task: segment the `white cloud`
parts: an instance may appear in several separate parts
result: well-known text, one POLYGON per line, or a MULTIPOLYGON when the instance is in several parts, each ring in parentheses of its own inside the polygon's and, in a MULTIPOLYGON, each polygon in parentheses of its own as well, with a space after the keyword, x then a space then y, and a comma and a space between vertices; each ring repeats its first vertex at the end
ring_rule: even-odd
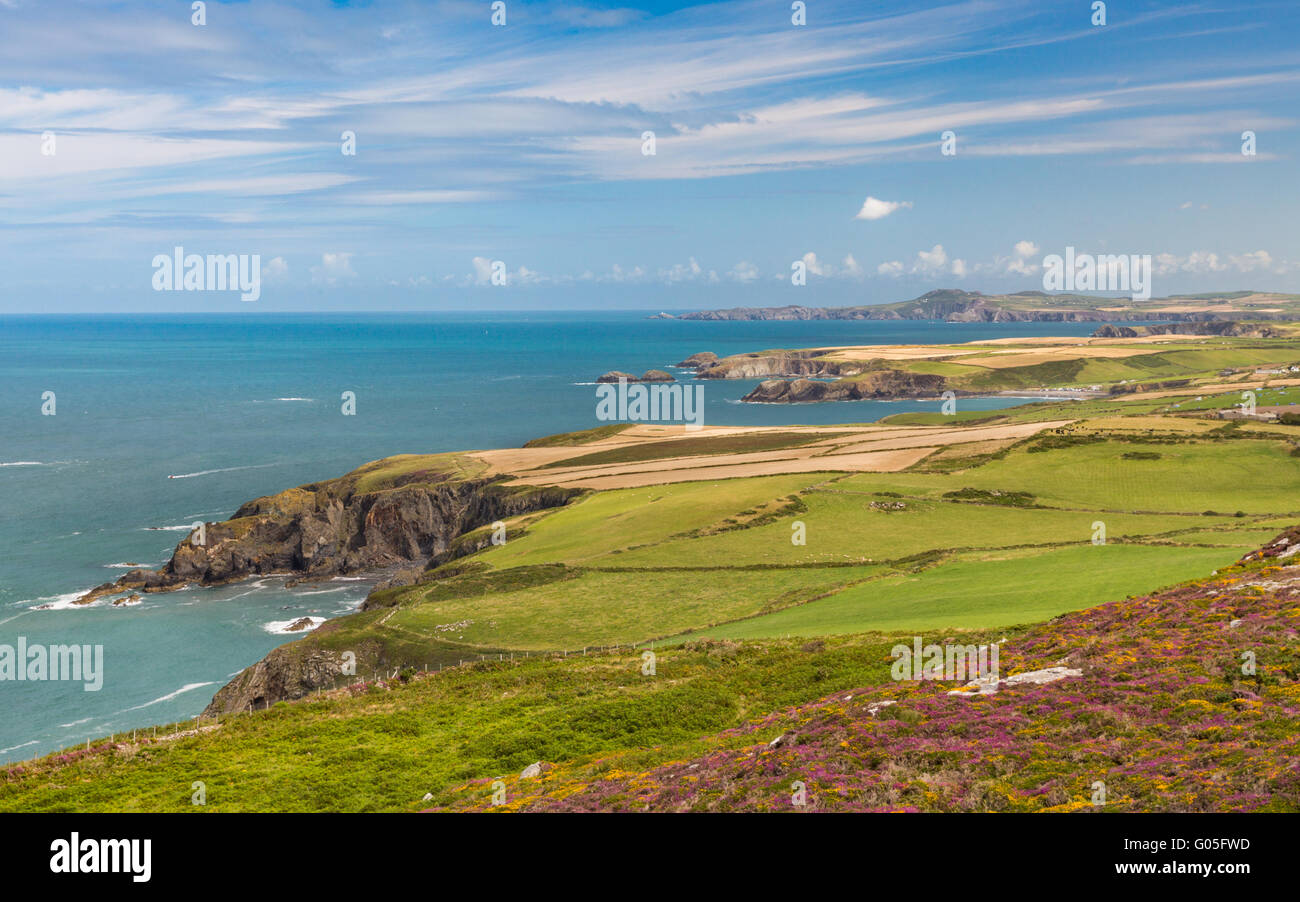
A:
POLYGON ((287 279, 288 275, 289 267, 283 257, 277 256, 272 259, 262 266, 261 272, 263 278, 269 281, 277 281, 287 279))
POLYGON ((746 261, 741 261, 734 266, 728 275, 729 278, 737 282, 746 283, 759 279, 759 271, 755 265, 746 261))
POLYGON ((317 284, 334 285, 341 279, 348 279, 355 278, 356 274, 351 265, 352 253, 323 253, 321 266, 310 267, 312 281, 317 284))
POLYGON ((1266 270, 1272 268, 1274 264, 1272 257, 1267 251, 1259 250, 1241 255, 1229 256, 1229 262, 1243 272, 1249 272, 1258 269, 1266 270))
POLYGON ((884 218, 901 208, 912 208, 912 203, 907 201, 897 202, 881 200, 868 195, 855 218, 866 220, 876 220, 884 218))
POLYGON ((917 259, 912 268, 913 273, 925 273, 943 270, 948 262, 947 254, 942 245, 937 244, 929 251, 920 251, 917 255, 917 259))

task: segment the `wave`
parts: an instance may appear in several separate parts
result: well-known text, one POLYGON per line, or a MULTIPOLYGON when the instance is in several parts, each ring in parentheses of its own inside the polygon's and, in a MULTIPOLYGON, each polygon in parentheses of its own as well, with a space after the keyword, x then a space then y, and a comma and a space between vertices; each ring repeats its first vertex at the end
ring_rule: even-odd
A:
POLYGON ((15 461, 11 462, 0 462, 0 467, 20 467, 43 466, 53 465, 53 463, 37 461, 15 461))
POLYGON ((103 567, 113 569, 135 569, 149 566, 144 564, 124 562, 117 562, 103 565, 103 567))
POLYGON ((91 607, 98 604, 99 600, 91 604, 83 605, 74 605, 75 601, 91 590, 86 589, 73 592, 51 596, 39 597, 24 603, 35 603, 29 610, 65 610, 91 607))
POLYGON ((198 688, 213 685, 215 681, 209 681, 205 682, 193 683, 186 684, 177 690, 145 703, 125 709, 125 711, 130 711, 137 710, 176 698, 180 695, 198 688))
POLYGON ((1 749, 0 750, 0 754, 2 754, 29 746, 37 744, 38 740, 33 740, 17 745, 1 749))
POLYGON ((306 617, 311 623, 311 627, 307 629, 289 631, 288 627, 304 618, 297 618, 293 620, 275 621, 269 622, 263 625, 264 630, 269 633, 285 635, 304 634, 317 627, 326 621, 326 618, 311 616, 313 617, 306 617))
POLYGON ((89 716, 84 718, 67 723, 60 724, 60 728, 69 728, 89 722, 93 718, 89 716))
POLYGON ((324 594, 328 594, 346 591, 348 587, 336 587, 338 588, 310 591, 293 592, 296 596, 310 596, 324 594))

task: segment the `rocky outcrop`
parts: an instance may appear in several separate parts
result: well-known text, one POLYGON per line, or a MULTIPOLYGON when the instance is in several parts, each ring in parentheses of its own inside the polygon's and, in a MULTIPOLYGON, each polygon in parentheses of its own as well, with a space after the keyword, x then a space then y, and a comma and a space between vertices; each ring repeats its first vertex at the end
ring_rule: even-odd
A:
POLYGON ((820 359, 820 350, 741 354, 721 359, 701 366, 696 373, 696 379, 760 379, 778 376, 794 376, 830 378, 856 374, 862 370, 862 364, 820 359))
POLYGON ((616 383, 623 381, 630 383, 643 383, 672 382, 676 381, 675 377, 663 370, 652 369, 647 371, 640 377, 620 371, 610 371, 597 378, 597 383, 616 383))
POLYGON ((875 400, 933 398, 945 390, 946 380, 939 375, 910 373, 898 370, 874 370, 854 379, 831 382, 824 382, 801 379, 790 381, 776 379, 764 381, 741 399, 745 402, 760 403, 808 403, 828 401, 875 400))
POLYGON ((446 552, 457 537, 485 524, 537 510, 562 505, 578 493, 571 489, 503 487, 490 478, 461 480, 420 473, 422 481, 358 492, 355 481, 341 480, 293 489, 245 503, 229 521, 204 525, 204 537, 196 531, 178 544, 169 562, 158 570, 132 569, 116 581, 98 586, 77 601, 83 603, 127 591, 162 592, 193 584, 216 585, 256 575, 287 574, 314 579, 343 574, 372 572, 419 563, 446 552))
MULTIPOLYGON (((318 646, 303 654, 296 647, 299 642, 275 649, 260 661, 242 671, 220 690, 202 713, 206 716, 265 708, 278 701, 302 698, 321 687, 332 686, 339 680, 343 662, 341 655, 318 646)), ((327 622, 311 634, 315 636, 330 628, 327 622)))
POLYGON ((711 365, 719 360, 718 354, 712 352, 699 352, 691 355, 675 365, 682 368, 701 369, 711 365))

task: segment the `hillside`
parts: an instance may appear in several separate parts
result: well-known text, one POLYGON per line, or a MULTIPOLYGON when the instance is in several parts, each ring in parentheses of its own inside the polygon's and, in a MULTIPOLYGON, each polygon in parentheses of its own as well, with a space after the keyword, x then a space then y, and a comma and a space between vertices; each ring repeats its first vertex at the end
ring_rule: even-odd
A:
MULTIPOLYGON (((1289 562, 1300 545, 1299 526, 1217 575, 1158 593, 1065 615, 1002 643, 1003 682, 997 687, 957 692, 953 681, 872 682, 760 717, 704 740, 705 750, 681 758, 661 750, 623 752, 545 767, 537 778, 505 777, 507 801, 501 811, 790 811, 800 782, 808 809, 827 811, 1175 811, 1300 811, 1300 567, 1289 562)), ((448 804, 455 809, 493 810, 488 779, 456 789, 448 804)), ((725 642, 705 647, 722 661, 735 654, 736 666, 762 667, 725 642)))
POLYGON ((746 307, 681 314, 677 319, 724 321, 749 320, 944 320, 954 322, 1118 322, 1148 320, 1183 321, 1210 321, 1228 319, 1300 319, 1300 296, 1265 292, 1243 291, 1214 294, 1186 295, 1138 301, 1092 295, 1054 294, 1033 290, 1006 295, 990 295, 958 289, 936 289, 911 300, 883 304, 836 307, 809 307, 798 305, 763 308, 746 307))
POLYGON ((795 779, 805 783, 809 810, 1066 811, 1091 809, 1097 780, 1106 783, 1108 811, 1300 811, 1300 571, 1289 552, 1300 546, 1300 529, 1291 529, 1214 575, 1159 593, 1116 601, 1026 629, 929 633, 936 641, 1001 642, 1004 683, 996 694, 950 695, 958 683, 892 681, 890 648, 909 634, 740 642, 704 639, 658 649, 657 673, 644 677, 636 649, 482 662, 437 672, 378 679, 273 709, 160 728, 156 735, 122 736, 8 768, 0 785, 0 811, 411 811, 431 806, 455 810, 788 810, 795 779), (1054 682, 1014 684, 1015 675, 1056 666, 1079 672, 1054 682), (204 780, 208 803, 200 810, 190 803, 193 780, 204 780), (504 806, 490 803, 497 779, 507 788, 504 806), (1246 651, 1256 656, 1255 674, 1239 671, 1246 651), (540 778, 516 776, 537 761, 540 778))

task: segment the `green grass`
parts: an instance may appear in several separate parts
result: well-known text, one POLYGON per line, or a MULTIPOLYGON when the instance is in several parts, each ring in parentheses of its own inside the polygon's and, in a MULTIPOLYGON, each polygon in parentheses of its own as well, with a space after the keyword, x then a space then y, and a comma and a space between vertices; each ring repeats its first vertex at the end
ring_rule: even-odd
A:
POLYGON ((468 646, 501 647, 524 650, 559 650, 640 642, 686 630, 799 604, 880 572, 874 567, 836 567, 752 570, 623 572, 573 571, 566 577, 510 591, 451 598, 444 588, 433 586, 422 598, 417 591, 405 594, 401 607, 380 629, 409 641, 440 636, 468 646), (437 629, 452 624, 465 624, 454 631, 437 629))
POLYGON ((341 479, 340 483, 351 483, 354 492, 361 494, 385 490, 399 484, 424 481, 435 482, 468 479, 481 475, 487 468, 486 464, 468 455, 460 453, 444 453, 440 454, 408 454, 396 455, 366 464, 341 479))
POLYGON ((936 495, 952 486, 1034 493, 1040 504, 1090 510, 1197 512, 1208 510, 1276 515, 1300 510, 1300 458, 1291 458, 1289 442, 1241 439, 1217 442, 1192 440, 1176 444, 1153 444, 1107 441, 1034 454, 1018 451, 976 469, 948 475, 899 474, 859 474, 837 483, 840 488, 868 491, 892 490, 909 494, 936 495), (1154 451, 1163 455, 1159 461, 1123 460, 1124 452, 1154 451))
POLYGON ((745 510, 826 480, 826 474, 798 474, 793 475, 686 483, 599 492, 546 516, 523 538, 487 550, 475 558, 498 568, 557 562, 578 564, 624 549, 660 542, 674 534, 712 526, 745 510))
POLYGON ((1035 553, 1026 551, 972 555, 911 575, 890 576, 851 587, 831 597, 780 612, 705 630, 703 636, 743 639, 783 636, 821 636, 879 630, 883 631, 1005 627, 1044 620, 1060 614, 1206 575, 1214 568, 1230 564, 1252 545, 1231 549, 1173 548, 1112 544, 1097 547, 1090 544, 1035 553))
MULTIPOLYGON (((826 489, 801 496, 808 510, 782 518, 769 525, 698 538, 679 538, 590 562, 595 565, 642 566, 744 566, 771 562, 785 565, 885 561, 933 550, 1063 544, 1090 540, 1093 522, 1101 518, 1112 538, 1158 535, 1180 530, 1234 524, 1233 517, 1209 518, 1163 514, 1136 515, 1078 510, 1039 510, 938 500, 887 499, 871 494, 841 492, 852 480, 844 480, 826 489), (900 511, 870 509, 869 503, 901 500, 908 508, 900 511), (792 544, 794 521, 804 522, 806 545, 792 544)), ((956 487, 964 484, 961 475, 949 478, 956 487)))
POLYGON ((529 448, 568 446, 579 446, 615 436, 629 428, 633 424, 627 423, 620 423, 599 426, 585 430, 564 433, 560 433, 533 439, 525 443, 522 447, 529 448))

